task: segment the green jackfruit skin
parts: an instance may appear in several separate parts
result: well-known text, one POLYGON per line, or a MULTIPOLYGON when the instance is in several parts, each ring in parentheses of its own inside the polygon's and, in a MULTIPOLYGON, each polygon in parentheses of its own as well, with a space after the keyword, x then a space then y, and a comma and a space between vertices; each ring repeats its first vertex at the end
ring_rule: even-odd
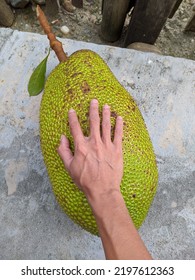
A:
POLYGON ((117 80, 101 57, 95 53, 89 50, 81 50, 72 54, 67 61, 59 64, 48 77, 41 103, 40 114, 40 135, 42 152, 54 193, 60 205, 67 215, 76 223, 86 230, 98 236, 98 229, 93 214, 84 194, 75 185, 66 171, 62 162, 56 150, 59 145, 61 135, 64 134, 70 139, 72 149, 74 149, 72 137, 70 133, 68 121, 68 111, 72 108, 76 110, 83 131, 85 136, 89 135, 89 122, 88 118, 89 106, 91 99, 95 98, 99 100, 100 115, 103 104, 109 104, 111 108, 112 138, 116 116, 119 115, 123 117, 124 123, 123 151, 124 165, 124 173, 121 185, 121 192, 123 196, 130 215, 136 227, 140 227, 146 216, 156 192, 158 178, 158 174, 156 162, 151 141, 141 114, 135 102, 130 95, 117 80))

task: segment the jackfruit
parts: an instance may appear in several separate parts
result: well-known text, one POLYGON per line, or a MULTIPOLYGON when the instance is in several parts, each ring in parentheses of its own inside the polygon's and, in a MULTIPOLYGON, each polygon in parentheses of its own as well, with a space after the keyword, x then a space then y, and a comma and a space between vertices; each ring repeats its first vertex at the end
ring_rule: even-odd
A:
POLYGON ((156 191, 158 178, 158 172, 153 148, 145 123, 136 103, 130 95, 117 80, 107 65, 99 55, 90 50, 81 50, 71 54, 66 61, 59 64, 51 73, 47 79, 44 92, 41 103, 40 114, 40 135, 42 152, 49 176, 53 187, 53 191, 60 205, 65 212, 73 221, 92 234, 98 235, 98 231, 96 223, 90 207, 85 196, 73 182, 71 178, 66 171, 62 162, 56 150, 59 145, 61 135, 64 134, 70 139, 71 149, 74 149, 72 137, 70 133, 68 121, 68 111, 72 108, 76 110, 83 132, 86 136, 89 135, 88 111, 91 99, 98 99, 100 110, 104 104, 108 104, 111 108, 112 138, 113 136, 115 120, 117 115, 122 116, 124 121, 123 151, 124 163, 124 174, 120 188, 128 210, 136 228, 140 227, 148 212, 156 191))

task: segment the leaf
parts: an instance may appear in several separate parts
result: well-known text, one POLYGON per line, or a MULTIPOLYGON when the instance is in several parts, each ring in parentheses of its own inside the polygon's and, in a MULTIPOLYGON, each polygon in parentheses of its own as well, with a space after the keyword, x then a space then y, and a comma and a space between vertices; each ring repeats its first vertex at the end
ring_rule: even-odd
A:
POLYGON ((29 81, 28 86, 28 91, 30 96, 36 96, 43 90, 45 82, 45 78, 46 68, 47 60, 49 56, 50 52, 50 49, 49 52, 42 62, 38 65, 32 74, 29 81))

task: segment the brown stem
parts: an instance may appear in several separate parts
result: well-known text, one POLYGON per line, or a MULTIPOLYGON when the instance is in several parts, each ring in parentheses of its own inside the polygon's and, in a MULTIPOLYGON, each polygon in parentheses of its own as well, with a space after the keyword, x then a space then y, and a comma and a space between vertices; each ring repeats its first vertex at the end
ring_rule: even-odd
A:
POLYGON ((59 61, 62 62, 66 61, 68 58, 63 49, 62 44, 60 41, 58 41, 53 33, 51 28, 44 13, 38 4, 36 10, 37 17, 40 23, 50 42, 50 45, 52 49, 53 49, 57 56, 59 61))

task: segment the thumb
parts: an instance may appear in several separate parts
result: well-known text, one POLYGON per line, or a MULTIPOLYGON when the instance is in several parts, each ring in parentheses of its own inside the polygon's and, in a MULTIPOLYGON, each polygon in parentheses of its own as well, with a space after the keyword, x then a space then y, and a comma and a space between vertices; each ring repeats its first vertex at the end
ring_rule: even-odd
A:
POLYGON ((69 168, 69 167, 73 158, 73 155, 71 150, 70 149, 69 145, 69 141, 65 135, 62 135, 61 138, 59 148, 58 146, 57 151, 63 162, 65 167, 67 170, 68 172, 69 168))

